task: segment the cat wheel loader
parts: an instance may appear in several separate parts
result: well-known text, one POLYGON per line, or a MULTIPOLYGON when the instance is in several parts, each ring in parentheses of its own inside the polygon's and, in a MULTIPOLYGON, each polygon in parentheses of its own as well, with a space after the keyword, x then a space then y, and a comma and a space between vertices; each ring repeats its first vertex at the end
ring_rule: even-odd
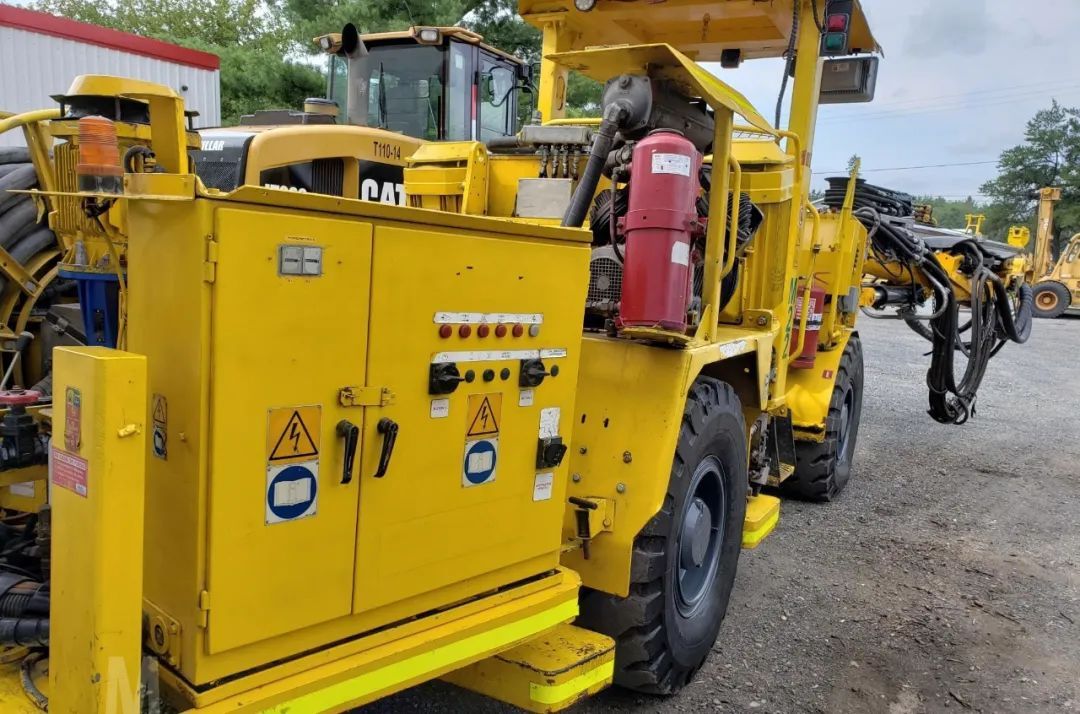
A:
MULTIPOLYGON (((28 192, 57 214, 64 205, 99 238, 120 288, 115 347, 63 346, 53 349, 53 399, 20 387, 2 392, 0 479, 33 495, 6 501, 0 574, 0 703, 5 711, 341 712, 436 677, 532 711, 557 711, 612 684, 668 696, 692 681, 716 642, 743 549, 757 546, 778 523, 780 493, 823 502, 839 495, 852 478, 865 378, 856 321, 862 312, 895 310, 921 325, 931 343, 929 415, 946 424, 968 420, 989 358, 1006 342, 1027 340, 1032 298, 1020 258, 966 236, 925 241, 893 214, 893 195, 849 178, 820 211, 807 198, 818 104, 872 99, 880 51, 858 0, 693 3, 521 0, 520 14, 544 33, 538 123, 509 136, 419 142, 379 127, 314 125, 282 131, 273 146, 243 143, 235 186, 213 187, 198 168, 214 132, 191 132, 181 98, 166 87, 117 78, 79 78, 105 99, 101 111, 48 116, 69 127, 67 181, 28 192), (776 128, 722 78, 746 60, 784 56, 793 82, 789 125, 776 128), (357 146, 402 156, 405 205, 363 199, 357 146), (571 70, 605 83, 600 118, 565 118, 565 84, 571 70), (301 192, 252 170, 285 157, 322 177, 301 192), (957 377, 952 356, 962 346, 970 366, 957 377), (971 306, 973 319, 960 325, 960 304, 971 306), (721 62, 719 77, 699 63, 721 62)), ((350 92, 370 97, 385 75, 348 68, 350 92)))

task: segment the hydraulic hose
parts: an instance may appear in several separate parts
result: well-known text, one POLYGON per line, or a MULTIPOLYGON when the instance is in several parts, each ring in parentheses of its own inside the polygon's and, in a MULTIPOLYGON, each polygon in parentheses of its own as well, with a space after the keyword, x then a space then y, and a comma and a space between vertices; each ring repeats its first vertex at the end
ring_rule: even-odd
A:
POLYGON ((49 612, 49 596, 47 586, 30 578, 8 571, 0 571, 0 618, 21 618, 28 615, 38 615, 47 616, 49 612))
POLYGON ((0 645, 12 645, 34 647, 47 647, 49 643, 49 618, 30 618, 26 619, 10 618, 0 618, 0 645))
MULTIPOLYGON (((934 313, 928 317, 916 315, 913 309, 917 304, 918 283, 912 279, 910 304, 901 309, 901 316, 913 330, 932 343, 931 364, 927 373, 929 416, 942 423, 962 424, 974 415, 976 398, 990 360, 1009 341, 1023 343, 1029 338, 1032 323, 1033 293, 1030 286, 1024 285, 1018 290, 1019 299, 1014 311, 1013 302, 1003 281, 991 268, 993 257, 975 240, 964 240, 948 247, 947 251, 963 258, 962 272, 970 278, 970 321, 961 325, 960 308, 949 274, 921 239, 902 226, 883 221, 876 208, 863 207, 853 213, 868 228, 870 250, 880 263, 895 262, 903 265, 911 276, 919 276, 933 293, 934 313), (956 355, 959 351, 966 359, 962 374, 956 375, 956 355)), ((906 286, 888 285, 881 292, 888 304, 895 304, 906 286)))
POLYGON ((611 150, 621 120, 626 111, 618 104, 611 104, 605 109, 600 125, 595 133, 593 143, 587 164, 562 221, 564 227, 582 227, 591 206, 596 190, 603 172, 604 165, 611 150))

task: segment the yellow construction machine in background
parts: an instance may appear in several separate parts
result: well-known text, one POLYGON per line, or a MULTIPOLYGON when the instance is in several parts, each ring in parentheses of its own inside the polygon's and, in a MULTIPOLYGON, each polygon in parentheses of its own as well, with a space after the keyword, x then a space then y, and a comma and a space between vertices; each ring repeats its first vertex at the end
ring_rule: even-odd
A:
MULTIPOLYGON (((1066 243, 1057 260, 1053 261, 1052 246, 1054 234, 1054 206, 1061 198, 1061 188, 1041 188, 1033 197, 1038 198, 1037 229, 1031 256, 1029 277, 1034 283, 1034 314, 1038 317, 1054 319, 1070 312, 1080 315, 1080 234, 1075 235, 1066 243)), ((1030 241, 1030 230, 1025 227, 1015 227, 1010 230, 1009 242, 1024 248, 1030 241)))
MULTIPOLYGON (((111 107, 129 102, 144 115, 79 117, 74 191, 43 184, 39 201, 69 199, 100 230, 125 296, 118 307, 119 348, 66 347, 55 350, 55 400, 39 420, 25 413, 36 393, 5 392, 3 469, 18 466, 22 481, 50 455, 48 506, 17 514, 0 568, 1 703, 5 711, 340 712, 436 677, 534 711, 558 711, 612 683, 663 696, 688 685, 715 645, 743 548, 756 547, 778 523, 780 493, 817 501, 833 499, 851 478, 864 388, 863 355, 855 324, 862 308, 896 309, 932 341, 929 414, 945 424, 970 419, 985 363, 1006 340, 1025 341, 1032 307, 1020 260, 969 236, 923 240, 893 210, 891 194, 848 178, 820 211, 807 200, 818 104, 872 99, 880 51, 857 0, 722 3, 523 0, 520 13, 544 33, 539 109, 543 122, 511 135, 422 142, 376 127, 324 125, 190 134, 181 98, 165 87, 111 79, 111 107), (774 128, 744 97, 698 63, 719 61, 727 72, 760 57, 785 57, 794 80, 790 124, 774 128), (403 202, 366 200, 359 172, 372 153, 403 165, 403 202), (605 83, 601 118, 565 119, 566 79, 573 70, 605 83), (206 153, 223 150, 230 180, 213 186, 206 153), (973 367, 957 380, 951 359, 963 341, 973 367), (961 301, 982 316, 965 327, 958 320, 961 301)), ((385 75, 348 48, 348 28, 340 40, 355 97, 390 88, 385 75)))

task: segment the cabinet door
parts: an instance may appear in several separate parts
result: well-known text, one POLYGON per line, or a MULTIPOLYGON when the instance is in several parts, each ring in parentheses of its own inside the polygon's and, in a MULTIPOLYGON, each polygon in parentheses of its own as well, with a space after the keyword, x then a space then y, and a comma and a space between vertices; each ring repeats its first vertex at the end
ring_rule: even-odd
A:
POLYGON ((337 396, 342 387, 364 384, 372 240, 371 224, 253 210, 219 209, 216 219, 217 263, 212 291, 211 390, 208 539, 209 652, 220 652, 349 614, 352 605, 358 500, 357 480, 343 484, 344 444, 336 425, 345 418, 360 426, 362 409, 341 407, 337 396))
POLYGON ((558 432, 558 411, 563 415, 562 435, 568 437, 573 400, 584 288, 566 286, 587 285, 587 250, 527 241, 387 226, 376 228, 368 384, 390 387, 395 396, 392 405, 369 409, 365 420, 355 610, 358 614, 391 605, 395 616, 436 608, 486 589, 554 568, 558 562, 566 467, 537 469, 538 439, 545 427, 558 432), (557 374, 523 396, 519 380, 523 358, 539 357, 542 350, 548 370, 558 364, 557 374), (429 394, 431 364, 455 361, 463 380, 451 394, 429 394), (390 418, 400 427, 386 476, 373 478, 384 437, 378 433, 377 421, 390 418), (489 320, 484 338, 475 320, 489 320))

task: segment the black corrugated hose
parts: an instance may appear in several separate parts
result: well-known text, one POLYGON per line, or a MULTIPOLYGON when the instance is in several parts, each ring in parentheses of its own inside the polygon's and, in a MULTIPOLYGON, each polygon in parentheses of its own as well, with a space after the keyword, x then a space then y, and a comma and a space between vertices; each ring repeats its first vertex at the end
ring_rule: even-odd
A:
POLYGON ((869 229, 870 250, 881 260, 894 260, 905 265, 912 274, 920 274, 929 282, 934 293, 935 312, 927 319, 908 312, 909 322, 921 319, 928 321, 928 329, 915 329, 932 343, 931 364, 927 374, 929 394, 929 415, 941 423, 962 424, 975 414, 976 397, 990 359, 1009 341, 1023 344, 1029 338, 1032 321, 1033 294, 1030 286, 1022 285, 1018 292, 1018 302, 1014 304, 1005 285, 987 263, 991 259, 975 240, 963 240, 948 250, 965 258, 963 271, 971 277, 971 320, 964 325, 960 324, 960 308, 947 273, 936 257, 919 238, 905 228, 883 221, 875 209, 861 208, 853 214, 869 229), (962 376, 957 380, 955 357, 957 351, 968 358, 962 376))
POLYGON ((624 111, 619 104, 611 104, 606 107, 601 122, 593 138, 593 145, 584 171, 562 221, 563 226, 581 228, 589 211, 598 184, 603 172, 604 165, 615 139, 621 117, 624 111))

